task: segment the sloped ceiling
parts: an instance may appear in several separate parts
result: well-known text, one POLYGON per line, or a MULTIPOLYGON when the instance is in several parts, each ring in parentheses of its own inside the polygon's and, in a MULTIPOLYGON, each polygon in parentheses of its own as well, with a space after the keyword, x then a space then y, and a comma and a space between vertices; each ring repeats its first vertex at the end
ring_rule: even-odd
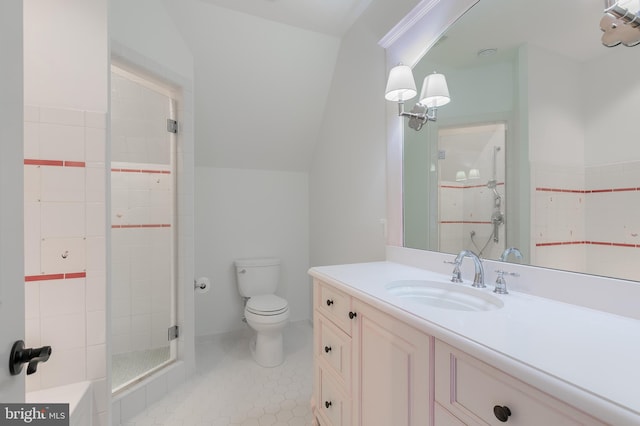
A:
POLYGON ((292 171, 307 171, 323 117, 327 97, 340 44, 340 38, 239 12, 199 0, 165 0, 165 5, 194 56, 195 92, 195 125, 196 165, 201 166, 292 171))
POLYGON ((290 25, 329 35, 342 36, 372 0, 241 0, 201 0, 204 2, 290 25))

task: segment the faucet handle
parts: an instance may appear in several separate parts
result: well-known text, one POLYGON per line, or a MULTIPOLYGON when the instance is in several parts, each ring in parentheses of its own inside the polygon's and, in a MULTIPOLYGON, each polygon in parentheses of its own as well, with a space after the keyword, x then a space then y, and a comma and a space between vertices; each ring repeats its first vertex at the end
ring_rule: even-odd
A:
POLYGON ((454 266, 451 279, 450 281, 456 283, 462 283, 463 281, 461 277, 461 275, 460 266, 458 262, 454 261, 446 261, 445 259, 444 263, 451 264, 455 265, 454 266))
POLYGON ((494 293, 501 294, 508 294, 506 283, 504 276, 505 274, 511 276, 515 277, 519 277, 520 275, 519 273, 504 271, 506 270, 495 270, 498 274, 495 284, 494 293))
POLYGON ((506 271, 504 270, 496 270, 495 273, 496 271, 499 275, 500 276, 507 275, 515 277, 519 277, 520 275, 519 273, 506 271))

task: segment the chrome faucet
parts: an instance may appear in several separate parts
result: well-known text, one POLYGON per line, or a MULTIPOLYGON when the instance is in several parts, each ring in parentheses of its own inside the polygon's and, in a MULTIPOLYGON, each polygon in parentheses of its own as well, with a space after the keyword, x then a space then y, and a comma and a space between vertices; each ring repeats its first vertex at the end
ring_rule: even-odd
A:
MULTIPOLYGON (((496 270, 497 276, 495 285, 494 292, 500 294, 508 294, 506 281, 504 277, 505 274, 516 277, 520 276, 518 273, 503 271, 505 270, 496 270)), ((510 247, 505 250, 502 254, 499 259, 502 262, 506 262, 510 254, 514 254, 517 259, 521 259, 523 258, 522 254, 519 249, 514 247, 510 247)))
POLYGON ((468 250, 462 250, 457 256, 453 262, 455 266, 454 269, 453 276, 451 280, 453 282, 462 282, 461 275, 459 267, 465 257, 470 257, 474 260, 475 272, 474 280, 472 284, 472 287, 482 288, 486 287, 484 280, 484 271, 481 259, 472 251, 468 250))
POLYGON ((499 261, 504 262, 506 262, 509 256, 512 252, 517 259, 521 259, 524 257, 523 256, 519 249, 515 247, 510 247, 506 249, 505 249, 501 256, 500 255, 499 261))

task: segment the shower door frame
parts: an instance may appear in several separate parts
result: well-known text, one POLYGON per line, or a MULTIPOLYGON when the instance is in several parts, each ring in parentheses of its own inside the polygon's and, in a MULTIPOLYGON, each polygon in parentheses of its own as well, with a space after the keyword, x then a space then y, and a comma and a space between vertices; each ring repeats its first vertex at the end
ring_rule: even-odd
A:
MULTIPOLYGON (((169 344, 169 358, 116 388, 111 390, 113 396, 120 395, 135 385, 143 381, 148 377, 170 365, 178 360, 178 257, 178 216, 177 201, 178 197, 177 148, 178 140, 177 131, 170 131, 168 121, 167 123, 168 141, 170 145, 169 153, 170 159, 169 163, 171 192, 171 237, 170 256, 171 260, 170 271, 171 280, 170 299, 170 327, 166 334, 169 344), (171 338, 172 332, 176 335, 171 338)), ((178 111, 178 102, 181 97, 178 90, 150 73, 129 66, 125 63, 111 60, 110 79, 114 72, 144 87, 167 97, 170 103, 169 109, 170 113, 168 119, 179 122, 178 111)), ((111 156, 111 144, 107 157, 110 165, 113 164, 111 156)), ((111 203, 112 191, 109 185, 109 210, 111 210, 111 203)), ((112 262, 110 256, 109 273, 111 275, 112 262)), ((109 351, 112 357, 112 350, 109 351)), ((111 229, 111 219, 109 225, 111 229)))

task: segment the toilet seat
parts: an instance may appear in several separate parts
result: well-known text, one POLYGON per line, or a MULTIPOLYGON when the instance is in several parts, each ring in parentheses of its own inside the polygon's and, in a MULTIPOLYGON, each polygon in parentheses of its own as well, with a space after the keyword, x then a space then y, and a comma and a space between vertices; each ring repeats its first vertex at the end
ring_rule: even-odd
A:
POLYGON ((261 295, 249 298, 245 307, 246 311, 256 315, 269 316, 279 315, 288 311, 288 304, 286 300, 273 294, 261 295))

